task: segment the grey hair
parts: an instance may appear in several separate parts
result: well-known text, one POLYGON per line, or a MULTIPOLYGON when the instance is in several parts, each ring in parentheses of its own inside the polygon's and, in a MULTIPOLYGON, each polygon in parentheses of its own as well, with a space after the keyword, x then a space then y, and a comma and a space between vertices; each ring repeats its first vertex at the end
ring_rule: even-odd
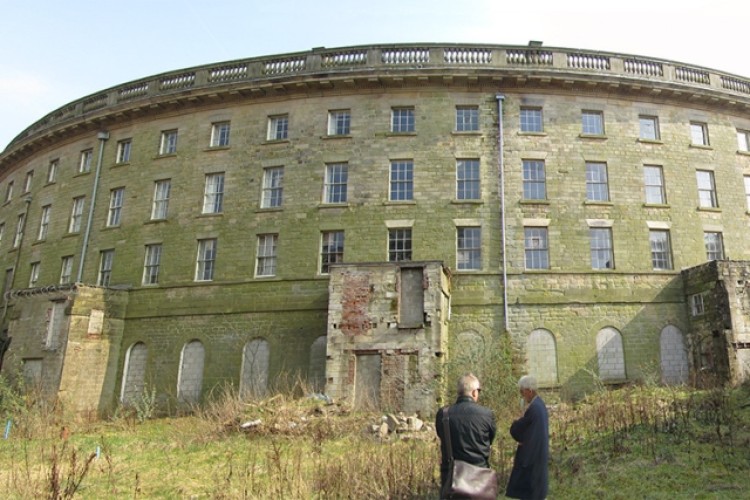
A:
POLYGON ((538 388, 538 384, 536 378, 530 375, 525 375, 520 378, 518 382, 518 386, 520 390, 527 389, 536 392, 538 388))
POLYGON ((471 395, 472 391, 480 387, 480 383, 478 378, 474 374, 470 373, 466 373, 458 379, 457 388, 457 396, 467 396, 471 395))

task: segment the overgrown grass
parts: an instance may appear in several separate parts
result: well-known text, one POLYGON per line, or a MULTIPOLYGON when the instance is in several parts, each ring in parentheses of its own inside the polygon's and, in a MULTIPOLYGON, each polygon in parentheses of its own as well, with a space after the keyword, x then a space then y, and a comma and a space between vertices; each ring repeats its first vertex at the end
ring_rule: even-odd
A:
MULTIPOLYGON (((192 415, 178 418, 141 419, 138 414, 123 412, 105 422, 78 421, 58 407, 40 409, 36 402, 0 388, 0 415, 14 419, 8 439, 0 439, 0 498, 290 498, 297 499, 381 498, 404 499, 437 498, 439 448, 431 426, 419 433, 379 437, 368 429, 381 421, 378 413, 360 413, 304 395, 299 388, 256 401, 242 402, 230 388, 215 394, 210 403, 192 415), (242 423, 260 420, 260 424, 243 428, 242 423)), ((615 391, 602 390, 575 404, 550 404, 551 442, 550 499, 627 498, 747 498, 750 461, 750 387, 697 391, 640 386, 633 386, 615 391)), ((503 484, 507 481, 515 446, 506 431, 519 406, 513 409, 497 408, 499 433, 491 458, 503 484)))

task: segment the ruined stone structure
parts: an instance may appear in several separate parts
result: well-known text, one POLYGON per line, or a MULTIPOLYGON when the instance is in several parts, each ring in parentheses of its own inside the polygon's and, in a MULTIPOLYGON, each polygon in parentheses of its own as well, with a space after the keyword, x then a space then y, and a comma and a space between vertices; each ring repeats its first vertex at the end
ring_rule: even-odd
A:
POLYGON ((441 401, 445 365, 470 350, 509 335, 523 365, 547 386, 577 393, 599 380, 610 384, 652 378, 668 383, 690 383, 704 372, 734 383, 748 378, 745 275, 750 255, 750 79, 682 63, 610 53, 529 46, 425 45, 348 47, 240 60, 169 72, 106 89, 59 108, 22 131, 0 155, 0 261, 4 268, 2 374, 23 376, 29 386, 80 411, 104 412, 153 390, 166 408, 203 401, 215 387, 230 383, 245 395, 261 395, 300 374, 315 389, 358 403, 429 414, 441 401))

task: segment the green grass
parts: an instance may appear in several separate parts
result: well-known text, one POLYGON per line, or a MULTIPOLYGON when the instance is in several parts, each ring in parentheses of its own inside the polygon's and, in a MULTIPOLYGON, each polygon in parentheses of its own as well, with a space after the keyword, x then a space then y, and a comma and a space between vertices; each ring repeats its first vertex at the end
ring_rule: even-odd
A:
MULTIPOLYGON (((403 440, 394 435, 383 441, 369 432, 369 425, 379 423, 381 414, 357 413, 309 399, 278 396, 269 400, 245 404, 229 397, 192 416, 140 421, 133 416, 122 416, 103 422, 79 422, 65 417, 59 409, 48 412, 14 409, 14 425, 8 440, 0 440, 0 490, 2 498, 385 498, 437 498, 439 449, 432 428, 403 440), (240 429, 239 423, 261 417, 264 424, 247 432, 240 429)), ((601 499, 748 498, 750 461, 750 387, 699 392, 635 386, 616 391, 601 391, 575 404, 554 403, 554 395, 548 395, 551 428, 550 499, 601 499)), ((505 486, 515 447, 507 432, 512 416, 505 405, 490 404, 497 412, 499 433, 491 458, 505 486)))

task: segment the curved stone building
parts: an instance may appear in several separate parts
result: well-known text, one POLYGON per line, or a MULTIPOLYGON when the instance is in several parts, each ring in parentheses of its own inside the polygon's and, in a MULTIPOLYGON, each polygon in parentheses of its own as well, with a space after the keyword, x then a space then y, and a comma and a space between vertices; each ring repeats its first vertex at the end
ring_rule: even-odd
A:
POLYGON ((737 382, 748 372, 750 248, 750 79, 680 63, 644 57, 546 47, 533 42, 528 46, 390 45, 329 49, 227 62, 170 72, 110 88, 61 107, 20 133, 0 156, 0 262, 4 271, 3 373, 21 376, 45 396, 59 396, 76 410, 102 412, 154 389, 165 406, 199 402, 215 387, 230 382, 244 394, 260 394, 297 375, 333 397, 409 410, 431 411, 438 402, 445 363, 507 334, 519 352, 518 360, 547 386, 576 391, 598 382, 617 384, 637 379, 687 384, 707 376, 737 382))

